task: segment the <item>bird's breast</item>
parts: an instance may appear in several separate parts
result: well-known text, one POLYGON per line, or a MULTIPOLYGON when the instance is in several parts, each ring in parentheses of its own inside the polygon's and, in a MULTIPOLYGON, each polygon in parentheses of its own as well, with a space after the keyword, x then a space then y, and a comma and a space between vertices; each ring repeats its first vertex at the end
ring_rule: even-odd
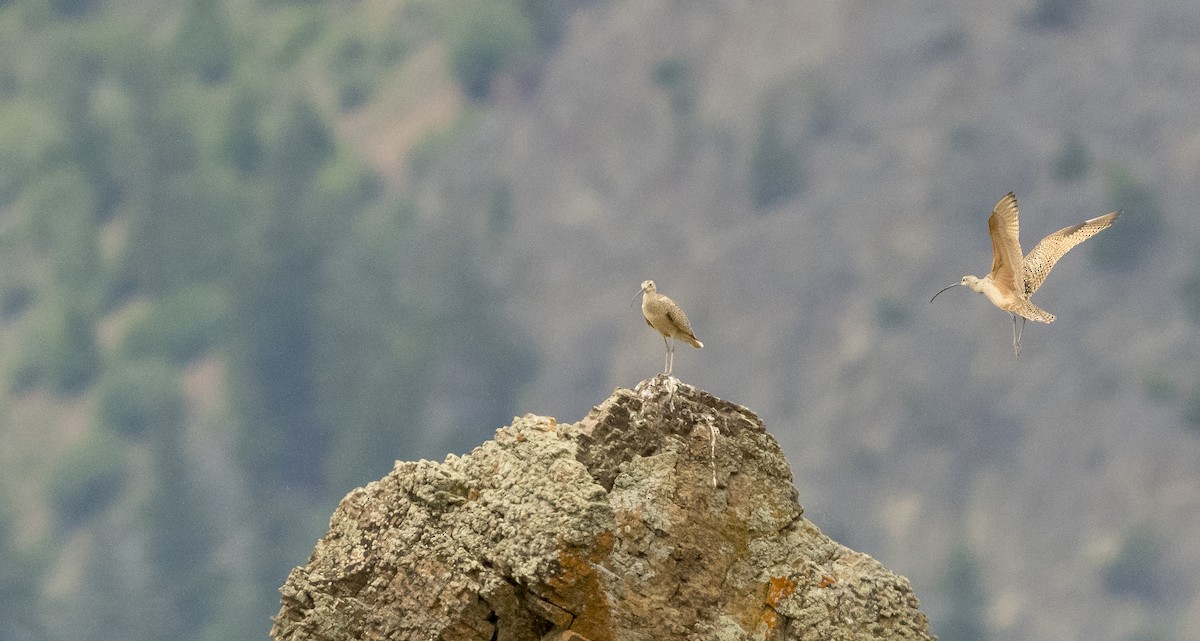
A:
POLYGON ((989 279, 981 279, 976 290, 982 293, 997 307, 1004 310, 1009 311, 1020 299, 1015 293, 1006 288, 1001 288, 989 279))

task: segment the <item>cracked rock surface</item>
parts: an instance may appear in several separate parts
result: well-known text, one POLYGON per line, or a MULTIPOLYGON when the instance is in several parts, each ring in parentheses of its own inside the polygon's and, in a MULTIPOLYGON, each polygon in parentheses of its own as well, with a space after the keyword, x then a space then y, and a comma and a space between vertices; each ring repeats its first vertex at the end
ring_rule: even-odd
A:
POLYGON ((834 542, 803 517, 788 462, 755 413, 662 375, 616 392, 576 424, 558 424, 553 418, 525 415, 464 457, 448 456, 444 462, 398 462, 386 477, 350 492, 340 503, 306 566, 295 568, 286 580, 271 637, 281 641, 355 640, 534 641, 802 640, 933 639, 909 583, 870 557, 834 542))

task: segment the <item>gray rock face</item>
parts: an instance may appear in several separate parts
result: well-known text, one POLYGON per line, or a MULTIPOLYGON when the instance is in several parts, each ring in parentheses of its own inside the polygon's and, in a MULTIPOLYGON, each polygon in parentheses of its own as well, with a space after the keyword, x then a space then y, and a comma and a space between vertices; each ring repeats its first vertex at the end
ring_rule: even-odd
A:
POLYGON ((560 425, 553 418, 525 415, 464 457, 449 456, 444 462, 399 462, 387 477, 350 492, 341 502, 306 566, 294 569, 282 587, 282 605, 270 635, 276 640, 299 641, 366 639, 472 641, 862 640, 871 639, 932 639, 909 583, 871 558, 832 541, 803 517, 789 466, 777 444, 753 412, 661 375, 629 389, 620 389, 576 424, 560 425))

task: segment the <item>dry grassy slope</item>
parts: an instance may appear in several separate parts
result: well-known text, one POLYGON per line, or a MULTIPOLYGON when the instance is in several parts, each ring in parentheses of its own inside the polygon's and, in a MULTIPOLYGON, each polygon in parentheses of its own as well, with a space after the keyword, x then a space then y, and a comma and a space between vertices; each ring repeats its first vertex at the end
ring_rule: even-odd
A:
MULTIPOLYGON (((650 278, 685 307, 706 347, 701 353, 682 346, 675 371, 686 380, 758 410, 789 450, 803 499, 819 523, 912 577, 919 595, 936 591, 946 552, 960 538, 977 550, 987 574, 991 622, 1009 638, 1118 638, 1151 625, 1149 611, 1106 594, 1100 572, 1131 528, 1147 524, 1163 539, 1162 555, 1185 576, 1200 576, 1200 439, 1187 432, 1175 406, 1148 399, 1144 379, 1159 374, 1184 391, 1196 378, 1196 328, 1182 314, 1176 282, 1190 267, 1199 229, 1192 213, 1200 196, 1200 114, 1191 107, 1200 85, 1200 45, 1184 27, 1200 24, 1197 10, 1184 2, 1156 1, 1132 9, 1091 2, 1082 26, 1066 33, 1026 28, 1031 2, 930 2, 902 7, 873 3, 595 3, 580 8, 528 95, 506 95, 420 196, 425 206, 459 229, 484 209, 484 186, 509 181, 517 210, 510 238, 479 237, 497 287, 509 293, 507 312, 523 320, 543 348, 544 368, 523 409, 574 420, 609 389, 652 374, 661 362, 659 339, 645 328, 630 300, 642 278, 650 278), (1012 359, 1007 317, 973 294, 956 290, 929 306, 933 291, 989 264, 985 217, 1001 194, 1014 189, 1021 199, 1026 247, 1055 228, 1106 212, 1103 168, 1120 164, 1158 191, 1166 212, 1166 234, 1133 271, 1097 271, 1082 249, 1067 257, 1037 298, 1060 319, 1052 326, 1029 326, 1020 362, 1012 359), (803 154, 804 188, 799 196, 761 212, 749 205, 748 168, 760 115, 768 104, 777 109, 783 137, 803 154), (1076 184, 1055 183, 1049 170, 1068 130, 1081 133, 1097 164, 1088 179, 1076 184), (687 118, 672 114, 667 90, 654 84, 655 66, 671 58, 686 61, 694 79, 695 110, 687 118)), ((1198 583, 1188 578, 1162 618, 1166 634, 1200 625, 1198 583)), ((936 621, 939 601, 923 597, 936 621)))
POLYGON ((449 127, 465 108, 463 96, 447 70, 447 55, 443 44, 435 42, 421 48, 386 78, 381 79, 376 86, 377 93, 366 107, 346 113, 337 123, 338 136, 348 144, 360 149, 387 180, 395 184, 404 184, 410 175, 409 154, 423 137, 449 127))

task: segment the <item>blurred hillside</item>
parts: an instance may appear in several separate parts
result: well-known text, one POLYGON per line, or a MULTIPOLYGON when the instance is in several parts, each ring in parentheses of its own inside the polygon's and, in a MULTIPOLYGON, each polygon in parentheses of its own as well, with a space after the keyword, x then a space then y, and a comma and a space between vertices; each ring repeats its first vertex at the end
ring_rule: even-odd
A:
MULTIPOLYGON (((394 460, 468 450, 512 416, 516 390, 536 373, 536 355, 524 331, 484 314, 463 314, 463 297, 484 303, 497 296, 483 276, 484 262, 459 238, 419 214, 397 164, 436 158, 445 127, 467 128, 473 116, 451 70, 450 55, 474 47, 474 14, 429 3, 188 2, 178 5, 59 0, 0 4, 0 28, 9 53, 0 78, 0 234, 5 248, 0 288, 2 312, 0 494, 2 577, 0 639, 249 638, 265 635, 285 573, 304 558, 342 494, 389 471, 394 460)), ((530 21, 517 5, 506 5, 508 20, 528 31, 530 21)))
POLYGON ((574 421, 612 390, 658 373, 662 342, 642 321, 631 299, 646 277, 683 305, 706 349, 678 351, 677 376, 757 411, 787 450, 807 515, 836 538, 908 576, 942 639, 1186 640, 1200 625, 1200 220, 1200 9, 1185 0, 1151 0, 1134 7, 1094 0, 1014 0, 997 3, 588 2, 564 0, 273 2, 198 0, 171 6, 125 0, 13 0, 0 4, 0 30, 10 52, 0 77, 0 459, 0 613, 0 639, 249 638, 265 633, 286 570, 302 563, 342 494, 388 472, 392 461, 467 451, 515 414, 530 411, 574 421), (1008 317, 974 294, 955 289, 928 305, 935 291, 991 264, 985 217, 1007 190, 1020 198, 1025 249, 1051 230, 1120 208, 1120 222, 1066 257, 1035 299, 1059 320, 1026 328, 1021 360, 1012 359, 1008 317))

